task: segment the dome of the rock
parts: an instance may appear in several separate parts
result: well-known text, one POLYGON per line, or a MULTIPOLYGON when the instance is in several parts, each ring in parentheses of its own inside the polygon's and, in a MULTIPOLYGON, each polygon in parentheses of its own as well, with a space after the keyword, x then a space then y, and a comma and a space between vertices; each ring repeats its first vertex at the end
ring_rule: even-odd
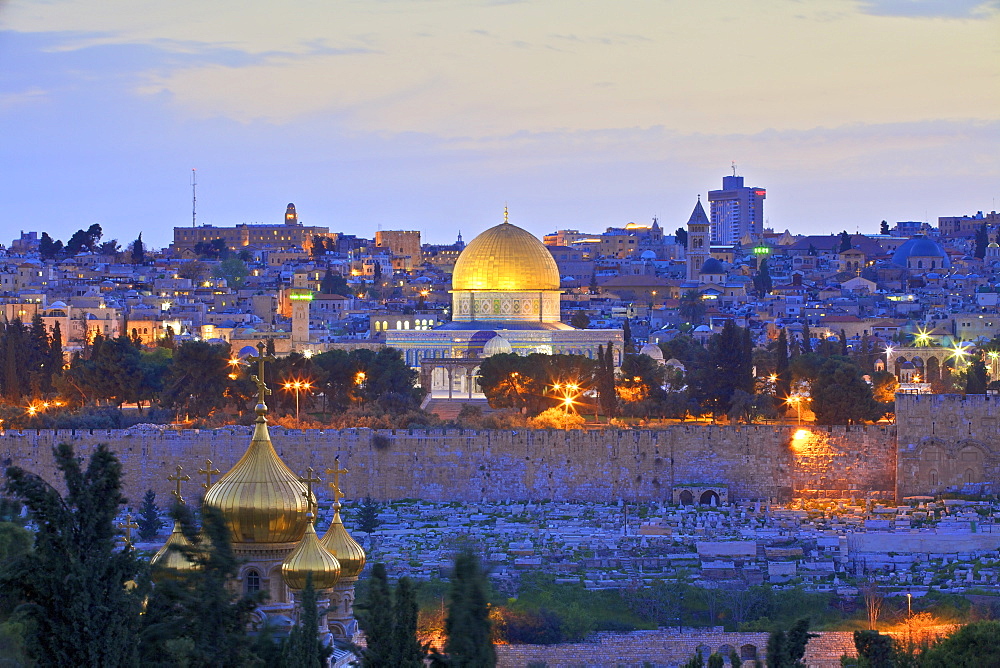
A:
POLYGON ((557 265, 551 254, 535 236, 523 229, 506 222, 486 230, 470 242, 460 255, 455 265, 452 281, 453 291, 499 291, 528 292, 560 289, 560 277, 557 265))

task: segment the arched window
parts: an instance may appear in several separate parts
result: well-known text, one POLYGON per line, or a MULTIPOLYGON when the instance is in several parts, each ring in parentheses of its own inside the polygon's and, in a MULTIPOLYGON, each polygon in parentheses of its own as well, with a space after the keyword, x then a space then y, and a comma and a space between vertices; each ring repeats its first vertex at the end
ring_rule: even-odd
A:
POLYGON ((396 328, 397 330, 401 330, 402 328, 402 322, 398 320, 396 322, 396 328))
POLYGON ((403 329, 405 330, 409 330, 410 328, 410 321, 405 321, 403 324, 403 329))
POLYGON ((245 589, 247 594, 251 594, 260 591, 261 581, 260 575, 258 571, 253 569, 247 571, 245 578, 245 589))

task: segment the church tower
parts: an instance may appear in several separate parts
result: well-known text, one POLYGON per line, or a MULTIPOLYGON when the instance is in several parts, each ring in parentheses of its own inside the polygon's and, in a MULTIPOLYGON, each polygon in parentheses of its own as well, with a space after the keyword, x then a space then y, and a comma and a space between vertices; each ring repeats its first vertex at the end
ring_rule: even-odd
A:
POLYGON ((699 280, 701 268, 710 256, 710 240, 711 224, 700 201, 700 195, 687 224, 688 228, 686 278, 690 280, 699 280))

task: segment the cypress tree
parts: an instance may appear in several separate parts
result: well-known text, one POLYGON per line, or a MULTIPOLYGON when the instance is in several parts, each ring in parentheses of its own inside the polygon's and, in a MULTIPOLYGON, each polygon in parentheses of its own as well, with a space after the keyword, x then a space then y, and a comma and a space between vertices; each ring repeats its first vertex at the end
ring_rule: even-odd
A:
POLYGON ((362 655, 362 666, 372 668, 392 665, 391 660, 394 653, 393 612, 390 588, 384 563, 379 562, 374 565, 369 583, 367 600, 359 608, 358 621, 367 638, 367 648, 362 655))
POLYGON ((496 665, 496 655, 491 636, 492 632, 486 590, 486 579, 478 558, 468 550, 457 555, 450 588, 446 628, 447 638, 445 649, 450 665, 462 668, 490 668, 496 665))
POLYGON ((633 351, 633 342, 631 329, 629 319, 625 318, 623 324, 623 335, 625 350, 626 354, 633 351))
POLYGON ((983 223, 976 232, 975 241, 974 256, 979 259, 984 259, 988 245, 990 243, 988 231, 986 223, 983 223))
POLYGON ((30 621, 26 641, 27 652, 41 665, 88 666, 136 666, 138 661, 140 611, 145 588, 126 589, 125 582, 136 579, 142 569, 131 547, 118 547, 114 518, 126 501, 121 492, 121 464, 104 443, 97 447, 84 471, 70 446, 63 443, 53 450, 56 462, 65 479, 66 497, 62 497, 51 484, 17 466, 6 469, 6 491, 27 505, 37 523, 34 550, 9 563, 0 577, 0 588, 25 602, 24 613, 30 621))
POLYGON ((402 668, 423 668, 426 651, 417 638, 418 607, 412 581, 407 577, 400 577, 395 592, 392 665, 402 668))
POLYGON ((786 331, 782 329, 777 340, 776 361, 776 375, 777 377, 775 390, 776 394, 776 400, 783 403, 786 398, 790 395, 791 383, 791 376, 789 368, 789 363, 788 344, 786 331))
POLYGON ((306 585, 301 594, 301 616, 299 622, 292 630, 282 649, 282 659, 281 664, 283 668, 320 668, 325 664, 325 660, 329 653, 329 648, 325 647, 320 643, 318 633, 318 622, 319 618, 316 593, 312 579, 312 574, 308 573, 306 577, 306 585))
POLYGON ((804 353, 809 353, 813 352, 812 347, 811 338, 811 332, 807 321, 803 324, 802 335, 802 349, 804 353))
POLYGON ((848 348, 846 332, 843 328, 840 333, 841 353, 842 356, 847 357, 849 353, 848 348))

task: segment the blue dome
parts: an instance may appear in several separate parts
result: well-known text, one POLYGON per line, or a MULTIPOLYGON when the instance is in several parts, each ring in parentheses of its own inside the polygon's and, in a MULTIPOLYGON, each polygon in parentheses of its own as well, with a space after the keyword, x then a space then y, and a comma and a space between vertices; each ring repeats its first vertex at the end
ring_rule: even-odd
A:
POLYGON ((725 270, 721 262, 712 256, 705 261, 700 270, 700 274, 726 274, 725 270))
POLYGON ((951 268, 951 263, 947 254, 938 243, 931 239, 923 236, 918 236, 910 239, 901 245, 893 255, 892 264, 902 267, 908 267, 908 259, 912 257, 929 258, 940 258, 940 268, 951 268))

